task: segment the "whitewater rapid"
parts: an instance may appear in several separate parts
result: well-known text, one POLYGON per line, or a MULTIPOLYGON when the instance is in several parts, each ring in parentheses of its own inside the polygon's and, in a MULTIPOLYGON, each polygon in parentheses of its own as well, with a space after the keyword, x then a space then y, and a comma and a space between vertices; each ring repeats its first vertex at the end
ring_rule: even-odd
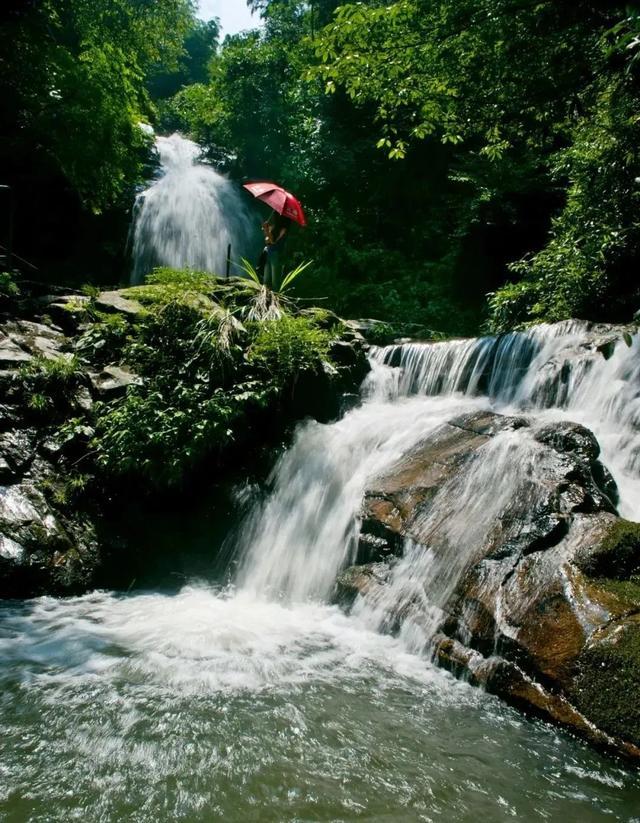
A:
POLYGON ((527 430, 508 431, 481 448, 468 473, 434 505, 435 524, 458 551, 459 564, 439 565, 427 547, 408 544, 391 584, 394 597, 421 596, 432 624, 406 622, 394 636, 385 633, 385 605, 363 599, 349 616, 330 602, 337 574, 356 559, 361 499, 369 483, 444 422, 464 412, 484 409, 528 416, 539 422, 570 419, 592 428, 602 446, 602 458, 619 485, 621 513, 640 519, 640 401, 639 340, 619 341, 609 359, 583 342, 598 335, 581 323, 568 323, 497 338, 374 349, 360 404, 334 423, 304 422, 274 468, 266 491, 232 537, 236 548, 231 577, 219 582, 192 581, 175 592, 97 592, 65 600, 49 598, 3 605, 0 636, 1 715, 7 754, 0 768, 0 815, 26 807, 38 819, 207 820, 226 815, 231 820, 371 819, 442 820, 507 819, 632 820, 640 787, 635 777, 552 730, 521 719, 511 709, 430 665, 427 646, 446 598, 514 484, 536 475, 537 448, 527 430), (16 797, 30 796, 27 806, 13 806, 16 797))

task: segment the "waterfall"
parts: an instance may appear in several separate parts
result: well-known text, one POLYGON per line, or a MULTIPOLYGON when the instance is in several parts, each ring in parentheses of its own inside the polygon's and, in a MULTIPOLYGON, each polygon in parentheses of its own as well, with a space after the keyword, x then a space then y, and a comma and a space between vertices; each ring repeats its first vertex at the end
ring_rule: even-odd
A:
MULTIPOLYGON (((367 484, 445 422, 465 411, 484 409, 510 414, 525 414, 541 422, 570 419, 592 429, 601 443, 603 460, 614 476, 621 491, 620 512, 631 519, 640 519, 640 340, 636 336, 629 347, 621 338, 608 360, 599 350, 601 329, 573 321, 502 336, 428 344, 403 344, 372 350, 372 370, 362 389, 363 403, 330 426, 311 422, 300 427, 292 447, 282 456, 272 474, 272 494, 249 515, 238 541, 244 548, 236 583, 256 597, 281 598, 291 602, 327 599, 340 570, 354 561, 359 532, 358 513, 367 484)), ((430 568, 431 558, 421 549, 409 546, 393 585, 407 589, 412 578, 436 580, 430 591, 438 593, 431 605, 439 609, 470 559, 479 548, 515 487, 526 504, 528 487, 545 467, 539 467, 539 447, 526 429, 497 435, 471 462, 470 471, 443 488, 433 506, 433 530, 455 550, 445 552, 448 584, 441 584, 443 569, 430 568)))
MULTIPOLYGON (((331 425, 305 421, 274 468, 263 499, 256 503, 233 540, 238 552, 232 584, 188 580, 175 591, 92 592, 82 596, 1 603, 0 676, 3 751, 0 817, 11 819, 232 819, 503 819, 632 820, 637 815, 639 778, 543 724, 530 723, 490 696, 436 669, 429 660, 454 590, 469 564, 486 552, 493 530, 527 521, 560 455, 535 440, 535 425, 571 419, 592 429, 602 444, 602 457, 619 484, 622 513, 640 520, 640 339, 611 341, 615 334, 581 323, 566 323, 495 338, 392 346, 371 350, 371 370, 362 387, 360 404, 331 425), (448 421, 478 410, 528 416, 533 425, 507 428, 479 441, 454 474, 440 484, 419 522, 420 543, 406 539, 401 555, 389 563, 383 583, 359 596, 348 615, 330 601, 337 574, 356 559, 363 496, 400 459, 455 428, 448 421)), ((499 559, 483 563, 477 586, 500 585, 499 559)))
POLYGON ((484 398, 487 406, 498 412, 531 414, 541 419, 571 420, 592 429, 600 443, 604 462, 614 475, 621 492, 621 515, 640 520, 640 337, 613 340, 604 328, 577 320, 551 325, 540 325, 528 331, 493 337, 429 344, 405 344, 376 349, 373 354, 374 363, 391 370, 384 384, 379 381, 375 389, 392 402, 414 395, 484 398))
POLYGON ((191 269, 221 274, 226 272, 228 245, 232 246, 232 254, 237 258, 251 254, 253 228, 250 213, 237 186, 201 159, 202 150, 197 144, 176 133, 168 137, 157 137, 156 146, 160 161, 160 168, 156 179, 136 200, 132 233, 133 269, 131 279, 133 284, 140 284, 148 272, 156 266, 191 269))

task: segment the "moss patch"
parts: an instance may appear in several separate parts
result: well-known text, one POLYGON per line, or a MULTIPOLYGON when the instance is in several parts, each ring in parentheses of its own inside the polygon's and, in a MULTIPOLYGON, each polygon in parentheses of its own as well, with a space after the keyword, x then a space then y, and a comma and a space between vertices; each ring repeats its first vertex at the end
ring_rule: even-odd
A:
POLYGON ((597 586, 607 592, 614 595, 623 605, 630 609, 640 608, 640 576, 635 576, 627 580, 620 580, 605 578, 600 578, 594 581, 597 586))
POLYGON ((591 549, 578 558, 577 564, 581 571, 592 578, 611 578, 619 580, 626 580, 640 572, 640 524, 625 520, 619 520, 612 525, 607 534, 597 547, 591 549))
POLYGON ((618 738, 640 745, 640 702, 636 699, 640 691, 640 618, 636 618, 621 625, 615 625, 608 630, 607 635, 585 650, 578 661, 572 699, 577 708, 601 729, 618 738))

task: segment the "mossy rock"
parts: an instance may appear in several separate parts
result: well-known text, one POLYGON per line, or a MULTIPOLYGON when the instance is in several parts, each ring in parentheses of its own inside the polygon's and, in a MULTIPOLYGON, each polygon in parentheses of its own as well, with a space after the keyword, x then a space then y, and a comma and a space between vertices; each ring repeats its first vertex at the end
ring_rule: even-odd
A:
POLYGON ((635 615, 624 622, 611 624, 604 633, 588 646, 579 658, 571 697, 574 704, 590 721, 609 734, 625 741, 640 745, 640 702, 637 698, 640 693, 640 615, 635 615))
POLYGON ((605 578, 617 580, 627 580, 640 572, 640 524, 620 519, 612 524, 606 535, 596 546, 587 548, 576 558, 576 564, 584 574, 592 578, 605 578))
POLYGON ((601 578, 594 581, 598 587, 608 593, 614 595, 621 605, 627 611, 634 610, 640 607, 640 576, 634 576, 628 580, 620 580, 608 578, 601 578))

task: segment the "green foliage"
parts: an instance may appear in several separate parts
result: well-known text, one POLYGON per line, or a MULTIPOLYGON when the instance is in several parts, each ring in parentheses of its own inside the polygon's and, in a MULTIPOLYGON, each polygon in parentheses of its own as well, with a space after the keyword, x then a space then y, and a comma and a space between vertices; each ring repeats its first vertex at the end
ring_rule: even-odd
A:
POLYGON ((293 305, 287 294, 299 276, 311 265, 312 261, 300 264, 284 275, 279 288, 273 289, 263 285, 259 273, 249 260, 242 258, 241 264, 235 264, 246 274, 246 279, 240 278, 236 280, 235 285, 240 294, 244 293, 248 298, 247 304, 238 306, 239 313, 249 321, 276 320, 282 318, 287 310, 293 305))
POLYGON ((78 381, 80 370, 80 366, 78 360, 75 356, 60 356, 51 358, 41 357, 35 358, 20 369, 20 377, 23 382, 51 393, 60 393, 65 391, 78 381))
POLYGON ((63 508, 77 505, 85 492, 91 483, 91 479, 89 475, 76 472, 73 472, 62 479, 59 475, 54 479, 44 478, 41 484, 44 490, 55 505, 63 508))
POLYGON ((141 177, 150 140, 137 125, 152 112, 145 88, 145 75, 159 64, 169 68, 177 65, 186 33, 193 24, 193 9, 189 0, 159 0, 141 5, 137 0, 111 0, 107 3, 90 0, 47 0, 26 5, 4 24, 0 60, 0 68, 3 78, 3 120, 10 124, 2 150, 7 157, 20 157, 28 151, 33 159, 50 163, 67 179, 88 208, 98 212, 118 202, 141 177))
POLYGON ((275 321, 264 321, 255 328, 253 340, 247 354, 248 361, 260 371, 264 371, 282 384, 300 372, 319 370, 323 361, 327 359, 332 335, 321 329, 311 320, 303 316, 293 317, 286 315, 275 321))
POLYGON ((39 392, 34 392, 27 398, 27 407, 38 416, 49 410, 51 406, 51 399, 44 394, 39 392))
POLYGON ((92 322, 79 338, 76 344, 76 350, 78 355, 96 366, 117 362, 121 359, 125 347, 131 339, 131 329, 130 324, 121 314, 110 314, 102 312, 94 312, 92 322))
POLYGON ((514 287, 511 283, 492 297, 490 304, 492 328, 500 330, 523 321, 560 320, 574 316, 586 318, 604 316, 617 320, 629 319, 628 305, 635 306, 640 298, 635 266, 640 248, 640 226, 636 218, 640 197, 640 188, 637 182, 640 171, 640 159, 637 148, 640 137, 640 119, 637 115, 637 98, 628 79, 604 79, 586 96, 585 103, 592 110, 575 125, 572 145, 555 155, 555 176, 568 181, 567 201, 560 215, 554 220, 550 241, 539 253, 512 266, 512 270, 524 279, 514 287))
POLYGON ((229 395, 220 389, 210 393, 202 383, 192 387, 181 381, 170 390, 131 390, 123 401, 104 413, 99 419, 96 444, 99 465, 110 474, 141 475, 152 484, 158 486, 177 484, 191 467, 211 451, 224 449, 231 441, 233 432, 230 427, 238 410, 234 408, 229 395))
POLYGON ((17 282, 15 274, 11 272, 0 271, 0 301, 5 300, 10 300, 18 296, 20 292, 20 289, 17 282))
POLYGON ((488 303, 490 320, 487 325, 487 331, 495 333, 502 333, 522 327, 526 319, 538 313, 538 307, 542 307, 540 300, 540 285, 535 282, 524 280, 516 283, 508 283, 499 290, 488 295, 488 303))
POLYGON ((572 316, 624 319, 640 294, 632 273, 638 254, 637 206, 639 193, 637 58, 638 13, 620 3, 607 6, 583 0, 568 7, 550 1, 524 4, 511 0, 477 0, 440 4, 416 0, 398 0, 390 5, 354 3, 341 7, 314 46, 321 63, 312 73, 325 81, 330 92, 340 85, 357 105, 374 104, 382 133, 376 144, 395 160, 405 158, 419 140, 436 140, 453 148, 449 185, 460 182, 468 189, 464 207, 476 218, 515 184, 522 191, 533 185, 566 193, 566 201, 553 220, 551 236, 542 249, 529 245, 530 254, 512 265, 510 271, 524 279, 490 295, 490 330, 501 331, 531 321, 556 321, 572 316))
POLYGON ((28 407, 36 416, 51 415, 55 416, 64 414, 70 407, 73 391, 80 383, 82 372, 78 359, 74 356, 61 356, 53 358, 39 357, 33 359, 20 368, 19 375, 20 391, 28 407))
POLYGON ((184 87, 189 87, 194 84, 207 82, 208 76, 208 66, 216 50, 219 33, 218 21, 214 19, 206 22, 201 20, 194 20, 190 29, 186 34, 184 40, 183 51, 174 67, 167 67, 162 61, 153 68, 147 82, 150 94, 154 99, 171 97, 184 87))
POLYGON ((338 330, 329 331, 318 328, 322 318, 282 315, 279 319, 248 322, 246 326, 238 319, 242 309, 247 307, 246 278, 237 278, 223 284, 226 306, 209 299, 209 304, 180 298, 179 289, 193 294, 195 284, 211 293, 219 288, 219 282, 206 276, 190 280, 190 272, 157 271, 150 288, 169 288, 169 300, 153 304, 139 319, 122 352, 122 359, 144 379, 142 385, 130 387, 126 395, 110 404, 99 404, 96 410, 96 434, 93 445, 98 465, 106 476, 142 477, 152 487, 170 487, 179 484, 206 459, 223 458, 247 433, 253 412, 276 400, 292 385, 300 371, 318 371, 338 330))
MULTIPOLYGON (((373 316, 388 322, 458 334, 476 332, 488 304, 488 330, 496 331, 573 316, 626 321, 640 300, 636 277, 640 237, 638 228, 640 12, 627 2, 523 0, 364 0, 340 4, 339 0, 250 0, 263 19, 262 29, 230 37, 218 49, 216 25, 196 22, 189 0, 91 2, 87 0, 45 0, 11 19, 0 64, 7 88, 0 100, 4 122, 16 124, 0 147, 8 169, 19 155, 30 168, 32 155, 54 166, 94 211, 123 201, 142 174, 149 140, 136 124, 159 116, 161 130, 178 129, 202 142, 209 156, 236 177, 274 178, 300 196, 310 219, 305 231, 293 226, 287 242, 292 272, 300 261, 314 258, 314 268, 284 287, 297 297, 327 298, 327 306, 346 316, 373 316)), ((156 281, 134 295, 150 307, 178 299, 212 312, 222 302, 230 316, 279 317, 282 300, 257 289, 229 305, 215 284, 188 289, 156 281)))

